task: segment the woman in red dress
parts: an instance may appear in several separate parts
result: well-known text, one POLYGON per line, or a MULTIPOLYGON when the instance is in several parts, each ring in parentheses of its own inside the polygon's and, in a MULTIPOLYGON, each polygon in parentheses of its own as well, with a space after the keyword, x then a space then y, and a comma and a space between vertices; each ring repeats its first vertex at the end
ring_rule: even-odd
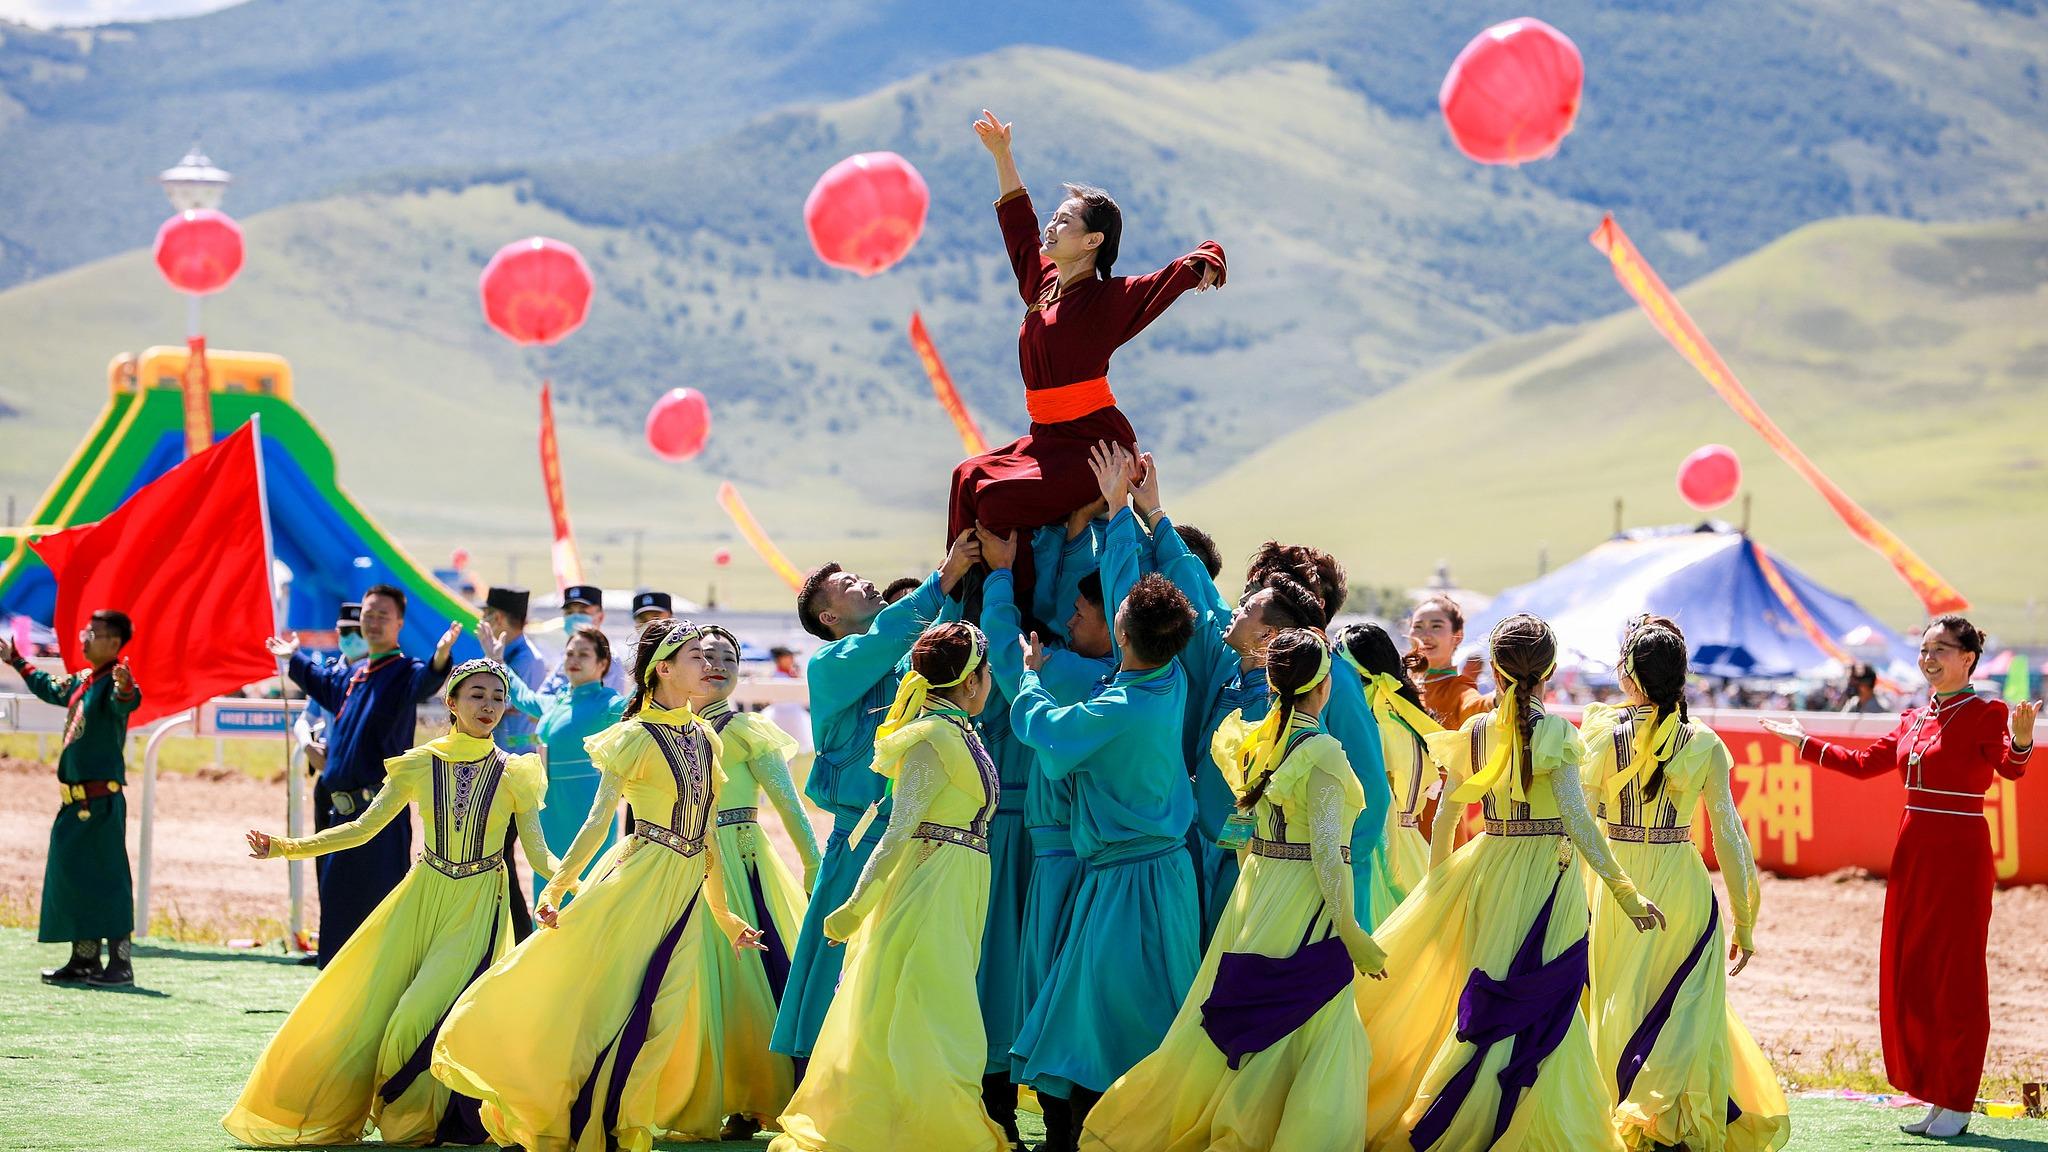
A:
POLYGON ((1764 720, 1765 728, 1798 745, 1801 760, 1863 779, 1899 772, 1906 789, 1905 811, 1888 877, 1880 959, 1881 1027, 1887 1077, 1894 1086, 1930 1103, 1929 1114, 1904 1131, 1946 1138, 1964 1132, 1976 1100, 1990 1031, 1986 950, 1996 876, 1983 800, 1996 775, 2018 780, 2030 758, 2038 700, 2013 706, 1974 694, 1968 683, 1983 649, 1983 634, 1959 614, 1937 618, 1923 634, 1919 664, 1930 685, 1930 704, 1906 711, 1895 730, 1857 753, 1808 737, 1796 720, 1764 720))
MULTIPOLYGON (((995 160, 1001 193, 995 211, 1027 311, 1020 329, 1019 356, 1031 426, 1023 438, 957 465, 952 477, 948 540, 978 525, 998 538, 1060 521, 1097 498, 1098 488, 1088 454, 1097 441, 1115 442, 1135 451, 1136 433, 1117 405, 1106 375, 1112 354, 1156 319, 1184 292, 1222 286, 1226 271, 1224 249, 1210 240, 1159 270, 1135 277, 1112 277, 1123 222, 1116 202, 1100 189, 1067 184, 1065 198, 1042 233, 1011 153, 1011 126, 985 110, 974 129, 995 160)), ((1019 550, 1014 571, 1020 603, 1029 604, 1030 551, 1019 550)))

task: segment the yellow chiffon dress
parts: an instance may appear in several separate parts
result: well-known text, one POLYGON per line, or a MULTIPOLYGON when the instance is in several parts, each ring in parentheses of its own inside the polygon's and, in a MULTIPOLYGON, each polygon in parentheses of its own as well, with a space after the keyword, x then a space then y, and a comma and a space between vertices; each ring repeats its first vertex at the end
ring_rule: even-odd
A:
POLYGON ((1656 765, 1653 709, 1589 705, 1582 726, 1587 751, 1587 801, 1604 820, 1614 854, 1637 886, 1668 917, 1666 930, 1640 934, 1611 901, 1592 901, 1589 1015, 1594 1050, 1612 1098, 1619 1100, 1613 1122, 1630 1152, 1682 1145, 1696 1152, 1775 1152, 1791 1137, 1787 1100, 1768 1061, 1727 999, 1723 928, 1711 878, 1691 838, 1692 817, 1704 798, 1720 866, 1729 891, 1733 930, 1742 947, 1754 951, 1752 932, 1760 898, 1754 857, 1729 785, 1730 757, 1721 739, 1706 726, 1670 719, 1669 748, 1653 797, 1644 795, 1656 765))
POLYGON ((783 1116, 770 1152, 904 1152, 918 1148, 954 1152, 1004 1152, 1009 1141, 982 1106, 982 1077, 987 1055, 976 980, 990 885, 987 832, 1001 789, 997 770, 964 713, 940 706, 876 742, 875 770, 892 781, 893 805, 887 829, 846 902, 823 920, 828 938, 847 941, 842 974, 803 1081, 783 1116))
MULTIPOLYGON (((1285 737, 1291 744, 1255 807, 1257 832, 1198 974, 1159 1048, 1116 1081, 1087 1115, 1079 1146, 1093 1152, 1257 1152, 1269 1149, 1352 1152, 1365 1144, 1365 1116, 1357 1101, 1371 1056, 1350 983, 1357 973, 1347 943, 1366 936, 1354 917, 1349 838, 1366 798, 1340 744, 1311 718, 1296 714, 1285 737)), ((1247 785, 1236 753, 1249 727, 1235 712, 1219 727, 1212 751, 1234 791, 1242 795, 1247 785)))
POLYGON ((1383 922, 1421 882, 1430 865, 1430 849, 1421 814, 1439 779, 1436 765, 1429 759, 1424 738, 1443 729, 1426 712, 1397 697, 1397 681, 1383 673, 1366 682, 1365 688, 1375 714, 1394 803, 1389 806, 1386 835, 1381 852, 1382 865, 1373 870, 1375 923, 1383 922))
POLYGON ((788 767, 796 741, 760 714, 734 711, 726 700, 705 707, 701 716, 717 731, 722 745, 714 829, 722 860, 730 866, 722 872, 725 903, 734 914, 763 931, 763 950, 739 952, 728 948, 702 949, 705 986, 720 990, 719 1021, 725 1044, 725 1111, 770 1124, 787 1105, 794 1087, 793 1060, 768 1048, 790 967, 790 958, 808 907, 808 883, 795 877, 764 834, 758 819, 762 798, 769 800, 798 850, 807 878, 815 875, 821 855, 788 767))
POLYGON ((262 1051, 241 1094, 221 1123, 236 1140, 255 1147, 288 1147, 355 1143, 374 1128, 386 1144, 423 1144, 464 1135, 462 1115, 451 1116, 450 1091, 425 1073, 430 1042, 461 991, 511 946, 504 850, 507 827, 518 820, 521 844, 535 873, 551 874, 556 864, 546 853, 537 817, 546 788, 545 769, 538 755, 505 755, 486 739, 453 732, 386 761, 386 782, 360 818, 309 837, 272 839, 270 856, 299 860, 364 844, 416 802, 424 816, 425 848, 409 873, 334 956, 262 1051))
POLYGON ((716 1025, 717 989, 704 987, 705 949, 725 949, 734 927, 723 919, 723 894, 706 870, 721 867, 710 831, 719 748, 717 735, 688 709, 651 707, 585 741, 602 779, 592 812, 542 900, 575 893, 553 929, 541 928, 495 965, 457 1001, 433 1048, 432 1074, 460 1093, 482 1100, 482 1123, 496 1142, 536 1152, 606 1152, 612 1141, 627 1152, 647 1152, 655 1139, 716 1139, 724 1115, 726 1046, 716 1025), (576 879, 607 834, 607 825, 622 795, 638 816, 632 832, 597 863, 594 882, 576 894, 576 879))
POLYGON ((1585 804, 1578 773, 1584 750, 1570 723, 1544 715, 1533 728, 1530 779, 1493 754, 1517 743, 1491 711, 1474 717, 1461 730, 1429 736, 1430 757, 1448 774, 1446 800, 1432 833, 1432 859, 1439 862, 1375 936, 1387 955, 1388 979, 1355 984, 1373 1055, 1365 1096, 1368 1149, 1423 1152, 1620 1152, 1622 1145, 1610 1122, 1611 1104, 1580 1006, 1587 973, 1587 891, 1574 865, 1582 854, 1629 913, 1643 910, 1629 878, 1616 863, 1585 804), (1486 830, 1451 855, 1456 824, 1473 792, 1480 792, 1486 830), (1471 790, 1452 796, 1475 772, 1482 765, 1471 790))

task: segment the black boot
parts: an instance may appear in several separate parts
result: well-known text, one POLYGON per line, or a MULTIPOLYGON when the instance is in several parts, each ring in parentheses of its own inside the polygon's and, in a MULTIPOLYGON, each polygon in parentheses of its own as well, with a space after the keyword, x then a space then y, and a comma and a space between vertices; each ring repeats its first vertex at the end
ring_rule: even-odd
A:
POLYGON ((131 960, 131 943, 129 937, 107 940, 108 956, 106 967, 87 978, 87 983, 94 987, 124 987, 133 985, 134 978, 131 960))
POLYGON ((1003 1129, 1011 1148, 1016 1149, 1023 1148, 1016 1117, 1018 1090, 1005 1071, 985 1075, 982 1081, 982 1097, 985 1110, 990 1118, 1003 1129))
POLYGON ((101 972, 100 956, 101 942, 97 940, 74 941, 71 959, 62 967, 41 971, 41 978, 44 983, 56 985, 83 984, 101 972))
POLYGON ((750 1115, 735 1113, 727 1118, 723 1123, 719 1137, 720 1141, 750 1141, 761 1129, 761 1124, 750 1115))
POLYGON ((1074 1149, 1078 1150, 1079 1141, 1085 1129, 1086 1120, 1093 1107, 1102 1097, 1103 1093, 1086 1090, 1077 1085, 1071 1089, 1069 1100, 1074 1149))
POLYGON ((1046 1138, 1039 1148, 1039 1152, 1077 1152, 1078 1133, 1072 1121, 1072 1115, 1069 1101, 1041 1093, 1039 1099, 1045 1124, 1046 1138))

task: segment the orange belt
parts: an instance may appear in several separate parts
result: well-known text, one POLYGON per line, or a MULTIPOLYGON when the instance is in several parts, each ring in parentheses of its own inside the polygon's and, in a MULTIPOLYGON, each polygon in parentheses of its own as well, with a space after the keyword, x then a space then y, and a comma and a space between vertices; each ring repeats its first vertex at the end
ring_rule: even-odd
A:
POLYGON ((1106 376, 1055 388, 1026 390, 1027 412, 1034 423, 1062 423, 1080 419, 1102 409, 1114 406, 1116 402, 1106 376))

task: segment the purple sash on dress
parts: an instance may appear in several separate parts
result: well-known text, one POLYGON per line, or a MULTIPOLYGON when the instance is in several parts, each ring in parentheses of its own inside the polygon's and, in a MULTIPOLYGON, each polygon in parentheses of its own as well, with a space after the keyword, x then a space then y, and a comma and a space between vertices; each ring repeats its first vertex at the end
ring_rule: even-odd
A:
POLYGON ((1542 951, 1562 874, 1518 949, 1504 977, 1498 980, 1475 967, 1459 1000, 1456 1037, 1477 1047, 1469 1061, 1447 1083, 1411 1131, 1412 1145, 1426 1151, 1440 1140, 1474 1088, 1481 1064, 1492 1046, 1505 1040, 1512 1043, 1510 1060, 1498 1074, 1501 1096, 1495 1119, 1494 1142, 1507 1130, 1522 1093, 1536 1083, 1540 1063, 1560 1044, 1567 1032, 1588 979, 1588 941, 1583 934, 1552 961, 1542 962, 1542 951))
POLYGON ((1224 952, 1220 959, 1210 995, 1203 1005, 1203 1027, 1218 1049, 1228 1057, 1228 1067, 1236 1071, 1244 1059, 1280 1041, 1305 1024, 1333 998, 1349 989, 1355 971, 1341 939, 1334 937, 1300 947, 1290 956, 1279 958, 1252 953, 1224 952))
POLYGON ((1657 1000, 1650 1008, 1622 1051, 1616 1070, 1619 1093, 1624 1100, 1628 1097, 1634 1081, 1647 1061, 1663 1029, 1668 1022, 1681 988, 1697 967, 1718 925, 1718 905, 1709 893, 1709 912, 1704 930, 1657 1000))
MULTIPOLYGON (((480 1144, 488 1138, 480 1119, 480 1101, 451 1091, 448 1104, 437 1126, 436 1141, 451 1144, 480 1144)), ((379 1095, 385 1105, 396 1102, 429 1067, 433 1044, 454 1003, 453 998, 433 1027, 426 1033, 412 1054, 380 1088, 379 1095)), ((462 988, 457 990, 457 996, 480 978, 493 962, 499 921, 493 917, 492 931, 481 958, 462 988)))
POLYGON ((617 1123, 621 1094, 632 1067, 647 1038, 653 1006, 676 947, 696 905, 698 894, 694 892, 677 921, 656 946, 646 965, 640 987, 626 1019, 613 1039, 597 1056, 571 1107, 570 1132, 572 1141, 579 1140, 590 1119, 599 1070, 615 1047, 617 1051, 609 1081, 601 1132, 608 1145, 617 1123))
POLYGON ((781 940, 766 900, 759 865, 755 863, 746 866, 752 896, 764 947, 759 954, 774 1002, 779 1008, 790 970, 790 958, 787 948, 781 940))

